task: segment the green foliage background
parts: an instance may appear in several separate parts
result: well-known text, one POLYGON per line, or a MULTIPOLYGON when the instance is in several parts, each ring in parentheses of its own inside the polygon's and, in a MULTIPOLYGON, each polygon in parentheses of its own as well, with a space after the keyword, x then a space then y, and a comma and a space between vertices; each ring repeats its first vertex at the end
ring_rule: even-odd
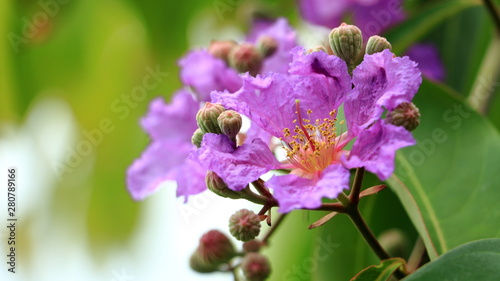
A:
MULTIPOLYGON (((71 0, 66 4, 61 4, 45 26, 39 26, 23 42, 13 41, 12 33, 21 36, 27 20, 32 21, 34 15, 42 9, 38 1, 22 1, 6 0, 0 2, 0 70, 0 121, 4 124, 23 125, 31 108, 45 98, 54 96, 68 102, 75 117, 80 132, 95 130, 103 119, 109 118, 115 127, 79 166, 64 174, 47 206, 55 214, 64 214, 70 220, 84 209, 88 244, 97 263, 111 248, 126 246, 138 224, 138 218, 148 200, 138 203, 132 201, 125 189, 125 170, 149 143, 146 135, 137 122, 146 111, 150 100, 157 96, 168 98, 179 86, 177 60, 190 48, 189 35, 197 29, 209 34, 218 30, 204 30, 205 26, 193 26, 193 20, 208 15, 216 19, 214 26, 218 29, 233 25, 244 30, 248 28, 251 10, 274 16, 287 16, 294 25, 299 19, 294 3, 285 0, 267 1, 240 1, 219 20, 213 0, 160 1, 154 0, 71 0), (147 67, 158 68, 169 75, 142 100, 129 107, 129 113, 123 119, 110 107, 142 82, 147 67), (79 209, 73 208, 88 191, 90 195, 89 205, 79 209)), ((447 152, 446 144, 435 147, 438 154, 426 159, 425 165, 416 168, 415 174, 423 185, 429 201, 438 209, 438 222, 444 221, 445 239, 450 239, 450 248, 481 238, 499 237, 499 213, 494 201, 500 198, 498 171, 500 113, 499 60, 486 70, 480 68, 492 58, 485 54, 500 53, 498 41, 491 19, 480 1, 407 1, 408 21, 386 33, 397 54, 402 54, 407 47, 416 42, 432 42, 438 47, 446 69, 446 81, 440 86, 427 81, 418 96, 418 107, 434 119, 423 116, 424 123, 416 132, 417 139, 424 140, 434 128, 450 126, 437 119, 454 103, 462 103, 475 90, 493 92, 488 114, 464 120, 465 125, 449 135, 456 148, 447 152), (478 198, 488 197, 492 200, 466 206, 468 211, 453 219, 466 221, 470 225, 480 217, 489 221, 482 229, 460 239, 454 238, 458 222, 450 223, 448 196, 458 198, 458 206, 469 199, 465 190, 478 189, 478 198), (453 181, 455 173, 462 175, 465 181, 484 173, 482 180, 467 182, 467 186, 457 187, 461 182, 453 181), (476 89, 479 78, 489 82, 476 89), (440 167, 453 167, 445 176, 440 167), (486 144, 489 150, 473 153, 486 144), (436 181, 445 181, 434 191, 436 181), (447 227, 455 232, 446 236, 447 227), (487 193, 480 193, 486 185, 487 193)), ((346 280, 362 269, 378 261, 347 219, 340 216, 323 227, 310 231, 305 228, 321 216, 317 214, 306 215, 296 212, 289 217, 268 251, 273 262, 274 274, 271 280, 279 280, 295 265, 302 265, 304 259, 313 255, 316 237, 331 237, 339 246, 327 260, 320 263, 318 269, 308 271, 302 280, 346 280)), ((408 205, 398 203, 401 191, 391 178, 392 189, 362 201, 362 210, 377 235, 390 228, 402 229, 412 244, 421 230, 408 222, 408 205)), ((24 247, 21 253, 26 257, 31 256, 30 247, 24 247)), ((377 184, 376 178, 369 178, 364 185, 377 184)), ((411 154, 410 148, 401 153, 400 158, 411 154)), ((415 182, 405 182, 410 190, 415 182)), ((429 223, 424 211, 423 222, 429 223)), ((37 220, 35 215, 25 221, 37 220)), ((429 240, 436 241, 431 232, 429 240)), ((446 252, 438 248, 438 254, 446 252)))

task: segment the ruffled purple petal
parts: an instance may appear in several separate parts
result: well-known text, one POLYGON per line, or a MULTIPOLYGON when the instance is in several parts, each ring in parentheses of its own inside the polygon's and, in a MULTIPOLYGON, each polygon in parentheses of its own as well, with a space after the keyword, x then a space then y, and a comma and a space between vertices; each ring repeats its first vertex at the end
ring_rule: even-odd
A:
POLYGON ((276 72, 285 73, 288 71, 289 64, 292 60, 292 56, 289 51, 297 45, 296 40, 296 34, 295 32, 284 18, 280 18, 271 24, 257 24, 260 22, 257 22, 255 27, 248 37, 247 40, 252 43, 256 43, 261 36, 269 36, 275 39, 278 43, 278 48, 274 54, 264 60, 260 73, 276 72))
POLYGON ((265 143, 259 139, 254 139, 251 143, 247 143, 235 148, 233 143, 224 135, 206 134, 203 139, 201 147, 197 152, 197 160, 205 169, 213 171, 223 179, 230 189, 238 191, 244 189, 248 183, 256 180, 264 174, 273 169, 279 168, 281 164, 278 162, 265 143))
POLYGON ((140 158, 136 159, 127 171, 127 187, 129 192, 134 200, 142 200, 147 196, 155 192, 163 181, 176 179, 176 170, 178 166, 183 164, 193 147, 194 146, 189 143, 175 141, 171 142, 164 142, 156 141, 151 144, 143 153, 140 158))
POLYGON ((252 121, 272 135, 280 137, 283 133, 283 128, 291 128, 295 110, 293 85, 291 85, 286 75, 275 73, 268 74, 270 75, 255 78, 248 75, 243 76, 244 81, 243 86, 240 90, 233 94, 226 92, 212 92, 212 101, 222 103, 226 108, 234 110, 249 117, 252 121))
POLYGON ((351 88, 351 78, 348 73, 346 63, 341 59, 335 56, 320 51, 311 53, 306 55, 304 47, 297 47, 292 50, 293 57, 293 61, 290 65, 289 73, 298 75, 309 76, 322 77, 327 84, 326 87, 329 90, 322 92, 328 96, 316 97, 323 101, 329 100, 328 104, 329 110, 338 108, 351 88))
POLYGON ((395 57, 388 49, 382 52, 371 55, 365 55, 364 60, 353 72, 353 83, 355 87, 347 97, 344 105, 345 111, 345 115, 350 135, 357 135, 359 131, 369 126, 375 121, 379 119, 384 110, 382 106, 389 110, 393 110, 396 106, 403 102, 411 102, 414 96, 417 92, 422 80, 421 75, 416 63, 412 61, 407 57, 395 57))
POLYGON ((181 80, 184 84, 193 88, 199 96, 198 97, 199 101, 209 101, 211 91, 220 91, 227 90, 231 92, 238 90, 241 86, 241 79, 238 73, 227 65, 223 60, 214 57, 205 50, 190 51, 186 56, 179 60, 179 66, 181 67, 180 76, 181 80))
POLYGON ((264 143, 269 144, 271 143, 272 135, 260 127, 255 123, 251 123, 251 125, 246 135, 246 141, 252 141, 252 140, 257 138, 261 139, 264 143))
POLYGON ((188 158, 180 166, 176 167, 175 174, 175 179, 177 183, 177 188, 176 193, 177 197, 184 196, 186 202, 188 197, 188 196, 197 194, 202 192, 207 189, 205 181, 207 170, 202 167, 199 163, 193 160, 188 158))
POLYGON ((337 197, 341 190, 348 189, 349 183, 349 171, 341 165, 329 165, 321 174, 318 180, 311 180, 293 175, 273 176, 270 180, 266 182, 266 186, 274 190, 274 195, 279 203, 281 213, 286 213, 294 209, 307 208, 316 208, 320 206, 324 197, 332 199, 337 197))
POLYGON ((424 76, 429 79, 439 81, 443 81, 445 77, 444 67, 441 60, 437 49, 434 45, 430 44, 416 44, 409 48, 406 54, 408 56, 413 60, 418 63, 418 67, 424 76))
POLYGON ((352 4, 353 0, 338 0, 334 2, 330 0, 299 0, 299 8, 301 16, 307 21, 313 24, 324 26, 330 28, 334 28, 340 25, 342 16, 352 4))
POLYGON ((195 117, 200 107, 199 102, 195 101, 190 93, 184 90, 180 90, 174 95, 170 104, 166 104, 161 97, 155 99, 151 101, 147 115, 141 119, 141 124, 143 128, 151 137, 155 141, 161 141, 165 140, 172 141, 183 141, 190 143, 193 132, 198 128, 195 117))
POLYGON ((348 168, 364 167, 369 171, 377 175, 381 180, 385 180, 390 177, 394 170, 394 160, 396 152, 399 148, 413 145, 416 143, 411 133, 403 127, 388 124, 383 121, 379 121, 369 128, 360 132, 352 148, 348 157, 343 157, 344 165, 348 168))
POLYGON ((283 129, 288 128, 292 130, 296 125, 293 121, 298 118, 296 100, 300 100, 300 110, 302 118, 308 118, 312 120, 321 119, 330 117, 329 113, 333 110, 337 108, 342 101, 346 90, 334 91, 342 88, 343 81, 322 75, 311 75, 307 76, 297 75, 288 75, 277 73, 271 73, 264 76, 255 78, 248 75, 244 76, 244 85, 240 90, 233 94, 226 92, 216 92, 212 93, 212 101, 221 103, 227 108, 240 112, 248 117, 259 126, 272 135, 278 137, 284 137, 283 129), (306 110, 312 110, 311 114, 307 115, 306 110))

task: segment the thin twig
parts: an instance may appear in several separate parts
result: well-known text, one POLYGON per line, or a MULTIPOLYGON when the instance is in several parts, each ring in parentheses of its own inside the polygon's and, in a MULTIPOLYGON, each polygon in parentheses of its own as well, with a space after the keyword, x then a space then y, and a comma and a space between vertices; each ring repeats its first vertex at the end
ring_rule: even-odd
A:
POLYGON ((286 217, 287 213, 283 214, 281 214, 278 218, 272 225, 271 227, 262 240, 262 244, 266 245, 268 242, 268 241, 270 238, 286 217))
POLYGON ((500 35, 500 16, 498 11, 493 2, 494 1, 488 0, 483 0, 484 3, 494 23, 496 27, 497 34, 500 35))

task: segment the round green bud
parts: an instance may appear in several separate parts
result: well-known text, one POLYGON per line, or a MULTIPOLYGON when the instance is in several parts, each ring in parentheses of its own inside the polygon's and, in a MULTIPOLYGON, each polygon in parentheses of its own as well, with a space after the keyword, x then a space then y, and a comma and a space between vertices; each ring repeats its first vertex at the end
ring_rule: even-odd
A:
POLYGON ((205 134, 199 127, 193 134, 191 141, 193 145, 194 145, 199 148, 200 148, 203 137, 205 134))
POLYGON ((245 277, 249 281, 261 281, 265 280, 270 276, 271 270, 270 263, 266 257, 258 253, 247 253, 243 259, 241 264, 241 268, 245 277))
POLYGON ((218 124, 217 119, 219 116, 225 109, 222 105, 208 102, 198 111, 196 116, 196 120, 200 129, 205 133, 209 133, 222 134, 218 124))
POLYGON ((212 171, 208 171, 206 176, 205 181, 207 188, 216 194, 222 197, 234 199, 238 199, 242 197, 235 191, 228 188, 226 183, 214 172, 212 171))
POLYGON ((229 220, 229 229, 232 236, 239 240, 244 242, 252 240, 260 233, 261 221, 259 216, 252 211, 245 209, 241 209, 232 215, 229 220))
POLYGON ((231 139, 235 139, 235 138, 239 132, 242 126, 242 118, 240 114, 232 110, 226 110, 220 114, 217 120, 218 121, 218 125, 222 133, 226 135, 231 139))
POLYGON ((198 247, 192 255, 190 259, 190 265, 193 270, 204 273, 207 272, 212 272, 218 269, 219 266, 227 262, 237 255, 233 245, 227 236, 218 230, 211 230, 203 235, 200 239, 198 247))
POLYGON ((363 42, 362 34, 361 30, 357 27, 353 25, 349 25, 343 22, 339 27, 333 29, 329 36, 329 42, 331 47, 334 54, 344 60, 351 69, 356 61, 362 50, 363 42))
POLYGON ((259 37, 257 44, 259 50, 263 57, 266 58, 271 56, 276 52, 278 48, 278 44, 277 40, 270 36, 264 35, 259 37))
POLYGON ((390 123, 397 126, 401 126, 405 127, 408 131, 412 131, 417 128, 420 123, 420 116, 419 109, 412 103, 403 102, 399 105, 392 111, 388 112, 386 118, 386 122, 390 123))
POLYGON ((248 72, 253 76, 256 76, 259 72, 262 66, 263 58, 261 54, 254 45, 248 43, 244 43, 239 45, 232 48, 229 54, 229 65, 241 73, 248 72))
POLYGON ((230 52, 232 48, 238 45, 236 41, 232 40, 213 40, 208 48, 208 52, 215 57, 219 58, 223 60, 227 63, 228 63, 228 57, 230 52))
POLYGON ((376 35, 375 36, 371 36, 368 40, 366 47, 366 54, 372 54, 376 53, 381 52, 385 49, 387 49, 391 50, 392 48, 391 44, 388 42, 386 38, 376 35))

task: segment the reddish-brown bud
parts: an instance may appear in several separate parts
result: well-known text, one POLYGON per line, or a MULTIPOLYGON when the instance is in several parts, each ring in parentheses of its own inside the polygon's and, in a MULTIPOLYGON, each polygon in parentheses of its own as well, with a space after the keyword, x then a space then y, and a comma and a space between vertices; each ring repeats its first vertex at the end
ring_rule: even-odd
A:
POLYGON ((213 40, 210 44, 209 49, 208 47, 208 52, 215 57, 219 58, 223 60, 227 63, 228 63, 228 57, 230 52, 233 47, 237 46, 237 42, 233 40, 213 40))
POLYGON ((192 269, 198 272, 214 272, 221 264, 226 263, 236 255, 236 252, 233 245, 227 236, 218 230, 211 230, 203 235, 200 239, 198 247, 191 257, 190 261, 190 265, 192 269))
POLYGON ((419 109, 412 103, 403 102, 399 105, 392 111, 388 112, 386 118, 386 122, 390 123, 397 126, 401 126, 405 127, 408 131, 412 131, 417 128, 420 122, 420 116, 419 109))
POLYGON ((259 38, 257 44, 258 48, 264 58, 272 56, 277 50, 278 48, 278 43, 276 39, 270 36, 264 35, 260 37, 259 38))
POLYGON ((243 44, 236 46, 232 48, 229 54, 229 64, 240 73, 249 72, 253 76, 258 74, 262 66, 263 57, 262 56, 255 46, 249 43, 243 43, 243 44))
POLYGON ((269 276, 271 272, 271 268, 268 259, 264 256, 258 253, 247 253, 243 259, 241 264, 241 268, 245 277, 249 281, 261 281, 266 280, 269 276))

